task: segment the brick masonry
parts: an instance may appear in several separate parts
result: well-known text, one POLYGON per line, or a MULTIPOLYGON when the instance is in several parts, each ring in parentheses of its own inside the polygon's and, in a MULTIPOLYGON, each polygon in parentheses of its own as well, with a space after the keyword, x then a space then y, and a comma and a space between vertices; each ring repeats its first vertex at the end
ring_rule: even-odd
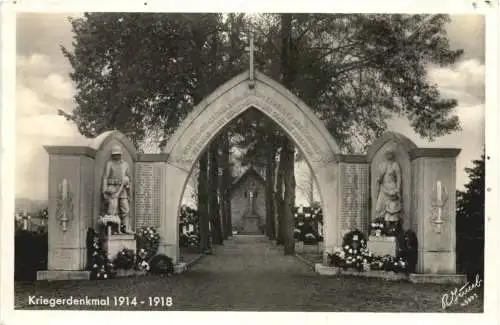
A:
POLYGON ((341 178, 340 187, 341 197, 340 212, 340 229, 342 235, 351 230, 358 229, 365 233, 368 233, 369 217, 369 164, 347 163, 340 163, 341 178))

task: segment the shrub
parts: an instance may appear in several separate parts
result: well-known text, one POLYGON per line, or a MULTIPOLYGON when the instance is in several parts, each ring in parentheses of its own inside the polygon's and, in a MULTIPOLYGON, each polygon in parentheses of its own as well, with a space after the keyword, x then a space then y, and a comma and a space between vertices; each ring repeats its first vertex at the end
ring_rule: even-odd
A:
POLYGON ((158 274, 156 275, 165 274, 173 274, 174 270, 174 267, 173 260, 169 257, 163 254, 158 254, 151 259, 149 263, 150 267, 150 272, 153 274, 158 274))
POLYGON ((47 270, 48 244, 48 237, 47 233, 34 232, 23 230, 17 230, 15 233, 15 255, 14 276, 16 280, 36 280, 36 274, 38 270, 47 270))
POLYGON ((398 235, 397 240, 398 245, 397 259, 405 261, 407 264, 406 268, 406 272, 410 273, 414 273, 416 269, 416 265, 418 260, 418 241, 417 236, 414 231, 408 229, 407 231, 398 235))
POLYGON ((113 262, 116 268, 127 270, 131 269, 134 267, 136 260, 134 251, 130 249, 125 248, 118 253, 113 262))

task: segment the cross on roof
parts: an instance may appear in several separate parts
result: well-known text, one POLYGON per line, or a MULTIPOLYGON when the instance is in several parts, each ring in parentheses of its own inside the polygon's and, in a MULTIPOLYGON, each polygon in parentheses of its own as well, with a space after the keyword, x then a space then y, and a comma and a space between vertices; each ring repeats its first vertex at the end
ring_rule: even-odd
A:
POLYGON ((245 47, 245 51, 249 51, 249 64, 250 68, 249 69, 250 73, 249 80, 249 87, 252 88, 254 87, 254 53, 255 49, 254 44, 254 37, 253 32, 250 32, 249 42, 249 46, 245 47))

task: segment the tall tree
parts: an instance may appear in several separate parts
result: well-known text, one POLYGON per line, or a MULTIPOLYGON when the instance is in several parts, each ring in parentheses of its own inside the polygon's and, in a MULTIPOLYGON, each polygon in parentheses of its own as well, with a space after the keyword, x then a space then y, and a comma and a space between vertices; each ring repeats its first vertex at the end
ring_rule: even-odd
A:
POLYGON ((209 166, 209 180, 208 185, 209 193, 208 191, 209 201, 209 216, 211 221, 212 243, 216 245, 220 245, 223 243, 222 228, 222 224, 220 215, 219 202, 219 161, 219 155, 218 151, 219 147, 218 141, 214 141, 210 146, 209 159, 210 159, 209 166))
POLYGON ((230 136, 228 132, 221 135, 220 144, 221 148, 220 165, 222 169, 221 182, 221 206, 223 229, 223 235, 224 239, 228 239, 232 234, 231 206, 230 194, 230 190, 232 181, 232 170, 230 162, 230 142, 229 138, 230 136))
POLYGON ((483 274, 484 270, 485 213, 485 156, 484 154, 478 159, 473 161, 473 167, 464 169, 469 177, 469 181, 465 186, 465 191, 457 191, 457 205, 456 226, 457 248, 457 263, 459 268, 473 277, 477 274, 483 274))
POLYGON ((198 211, 200 227, 200 252, 203 253, 210 251, 211 247, 210 242, 210 232, 209 225, 210 221, 209 208, 208 168, 208 163, 209 159, 208 154, 208 150, 201 155, 199 160, 198 189, 197 191, 198 195, 198 211))
MULTIPOLYGON (((283 231, 284 251, 285 255, 293 254, 295 250, 294 231, 294 218, 293 209, 295 205, 295 175, 294 171, 295 151, 294 145, 288 137, 282 136, 282 154, 279 162, 282 173, 284 189, 282 214, 283 231)), ((293 42, 292 41, 292 14, 281 14, 281 73, 281 82, 286 88, 292 88, 295 76, 295 58, 297 54, 292 51, 293 42)))

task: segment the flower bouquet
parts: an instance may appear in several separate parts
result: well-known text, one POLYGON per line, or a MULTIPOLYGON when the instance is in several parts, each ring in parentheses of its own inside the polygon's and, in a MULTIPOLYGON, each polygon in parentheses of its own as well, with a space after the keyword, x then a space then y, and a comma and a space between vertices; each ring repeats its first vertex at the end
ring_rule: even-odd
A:
POLYGON ((300 240, 301 234, 301 230, 297 228, 294 228, 293 236, 295 240, 300 240))
POLYGON ((154 255, 158 251, 160 237, 157 231, 152 227, 142 227, 136 231, 135 235, 137 251, 144 250, 150 257, 154 255))
POLYGON ((380 237, 385 235, 385 220, 382 218, 376 218, 370 225, 370 235, 380 237))
POLYGON ((333 254, 330 255, 331 265, 345 269, 353 268, 361 272, 369 270, 369 264, 374 256, 367 248, 367 242, 365 236, 358 230, 354 231, 350 232, 344 236, 343 244, 342 248, 336 248, 333 254))
POLYGON ((106 255, 102 247, 101 241, 98 235, 90 228, 87 234, 88 267, 91 272, 90 278, 95 279, 107 279, 115 277, 117 272, 115 266, 108 260, 106 255))
POLYGON ((121 218, 117 215, 102 215, 104 216, 99 216, 98 220, 98 224, 106 229, 106 232, 108 236, 112 234, 111 233, 115 234, 120 232, 121 222, 121 218))

